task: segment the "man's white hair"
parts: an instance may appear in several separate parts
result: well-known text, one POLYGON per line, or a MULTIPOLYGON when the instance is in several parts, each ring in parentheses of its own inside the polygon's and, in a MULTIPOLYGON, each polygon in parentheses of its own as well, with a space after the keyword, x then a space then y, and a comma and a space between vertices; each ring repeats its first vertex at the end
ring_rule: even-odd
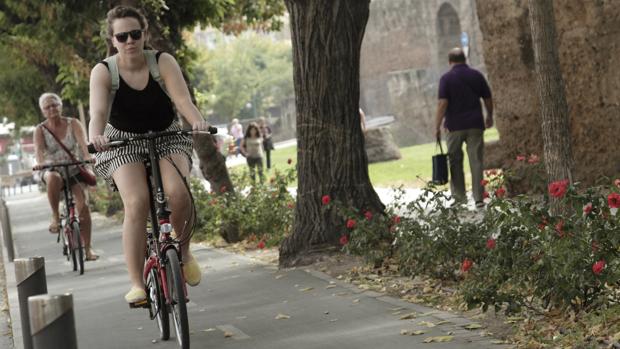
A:
POLYGON ((62 107, 62 99, 57 94, 50 92, 45 92, 47 93, 43 93, 39 98, 39 106, 42 110, 44 101, 50 98, 51 98, 55 99, 62 107))

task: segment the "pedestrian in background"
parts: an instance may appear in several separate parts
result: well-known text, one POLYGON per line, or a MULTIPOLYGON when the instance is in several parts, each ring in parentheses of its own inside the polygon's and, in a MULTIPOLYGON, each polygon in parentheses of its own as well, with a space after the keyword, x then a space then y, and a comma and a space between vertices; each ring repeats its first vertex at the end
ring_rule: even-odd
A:
POLYGON ((263 139, 259 127, 256 123, 252 122, 248 126, 246 130, 245 135, 241 143, 241 149, 242 153, 246 158, 249 168, 252 181, 255 182, 256 178, 256 170, 258 169, 259 178, 262 183, 264 178, 263 171, 263 139))
POLYGON ((243 132, 243 128, 238 119, 234 118, 231 123, 230 132, 234 140, 235 148, 235 155, 238 156, 241 152, 240 145, 241 147, 241 142, 244 136, 243 132))
POLYGON ((272 131, 269 125, 264 117, 260 117, 258 125, 263 138, 263 148, 265 152, 267 169, 271 169, 271 157, 270 155, 271 151, 275 149, 272 139, 272 131))
POLYGON ((493 126, 493 103, 490 89, 486 80, 480 72, 469 67, 466 63, 466 58, 462 48, 454 48, 449 53, 448 59, 451 69, 441 77, 439 85, 438 104, 436 119, 436 138, 440 141, 442 122, 448 131, 447 136, 448 154, 450 173, 450 189, 455 202, 466 202, 462 144, 466 142, 471 172, 473 197, 478 208, 484 207, 483 196, 484 188, 481 183, 483 176, 483 162, 484 130, 493 126), (480 98, 483 100, 487 113, 486 120, 484 120, 480 98))

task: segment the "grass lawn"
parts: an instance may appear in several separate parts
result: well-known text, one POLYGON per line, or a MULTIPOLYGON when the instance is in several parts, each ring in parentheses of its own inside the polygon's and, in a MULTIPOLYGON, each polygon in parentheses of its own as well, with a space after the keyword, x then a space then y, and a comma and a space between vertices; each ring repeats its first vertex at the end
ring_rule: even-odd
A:
MULTIPOLYGON (((432 178, 431 158, 434 154, 439 152, 434 143, 424 144, 400 148, 402 159, 391 161, 372 164, 369 165, 369 173, 373 186, 378 187, 390 187, 402 185, 406 187, 421 187, 432 178)), ((284 168, 288 166, 287 160, 291 159, 296 162, 297 150, 295 146, 275 150, 271 153, 272 161, 272 168, 284 168)), ((499 135, 497 129, 493 128, 485 131, 485 140, 487 141, 499 139, 499 135)), ((466 152, 464 149, 464 167, 466 179, 466 185, 469 186, 470 178, 468 161, 466 152)), ((246 166, 236 166, 230 170, 234 172, 246 170, 246 166)), ((444 141, 443 145, 444 152, 448 149, 444 141)))

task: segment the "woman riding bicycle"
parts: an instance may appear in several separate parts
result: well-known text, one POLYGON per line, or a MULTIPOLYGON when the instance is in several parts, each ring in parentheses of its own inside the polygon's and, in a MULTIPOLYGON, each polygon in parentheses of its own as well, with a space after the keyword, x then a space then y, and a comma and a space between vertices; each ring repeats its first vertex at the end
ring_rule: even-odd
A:
MULTIPOLYGON (((70 154, 59 144, 59 139, 75 158, 89 159, 84 129, 79 120, 62 116, 62 100, 57 94, 47 92, 41 95, 39 99, 39 106, 46 120, 37 126, 34 133, 35 153, 36 160, 38 164, 65 162, 73 161, 70 154)), ((84 191, 84 185, 77 166, 69 169, 71 188, 76 204, 83 239, 85 247, 87 261, 97 260, 98 256, 94 254, 91 248, 91 218, 87 200, 84 191)), ((64 183, 61 173, 54 169, 48 169, 42 173, 41 178, 46 183, 48 200, 52 211, 52 217, 49 227, 51 233, 58 233, 60 225, 59 212, 59 202, 64 183)))
MULTIPOLYGON (((209 126, 191 100, 189 92, 179 66, 174 57, 166 53, 157 53, 157 61, 162 79, 170 98, 150 74, 144 50, 148 26, 145 16, 133 7, 117 6, 107 13, 107 35, 112 45, 107 56, 117 52, 117 65, 120 78, 119 85, 113 100, 109 100, 112 86, 110 68, 106 62, 100 62, 91 70, 90 85, 90 110, 89 139, 97 151, 103 151, 109 139, 128 137, 150 131, 181 130, 180 126, 175 117, 174 107, 195 130, 207 131, 209 126)), ((139 142, 129 146, 112 149, 97 154, 95 168, 98 173, 117 187, 124 205, 123 244, 126 261, 132 286, 124 299, 129 303, 136 303, 146 299, 143 275, 146 241, 145 231, 150 204, 146 178, 146 171, 143 161, 148 157, 148 149, 139 142)), ((178 135, 163 139, 157 150, 160 159, 161 176, 171 212, 172 224, 181 241, 185 242, 181 247, 185 281, 192 286, 197 285, 201 278, 200 267, 190 252, 187 240, 190 225, 191 201, 185 182, 191 168, 192 141, 191 137, 178 135)))

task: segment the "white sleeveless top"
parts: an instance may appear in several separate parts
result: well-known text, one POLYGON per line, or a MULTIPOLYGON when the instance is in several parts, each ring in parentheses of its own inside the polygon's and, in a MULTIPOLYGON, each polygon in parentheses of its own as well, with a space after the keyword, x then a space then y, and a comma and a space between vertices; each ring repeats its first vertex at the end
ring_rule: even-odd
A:
MULTIPOLYGON (((44 137, 45 146, 44 155, 46 160, 52 163, 73 161, 67 153, 58 143, 58 142, 49 131, 41 126, 44 137)), ((75 138, 72 131, 72 121, 70 118, 66 118, 67 122, 67 127, 64 138, 60 139, 67 149, 73 154, 76 159, 80 159, 78 148, 79 148, 78 143, 75 138)), ((75 175, 80 171, 76 166, 69 169, 70 175, 75 175)))
POLYGON ((262 158, 263 154, 262 144, 263 142, 262 138, 252 138, 246 137, 245 140, 245 146, 248 158, 262 158))

